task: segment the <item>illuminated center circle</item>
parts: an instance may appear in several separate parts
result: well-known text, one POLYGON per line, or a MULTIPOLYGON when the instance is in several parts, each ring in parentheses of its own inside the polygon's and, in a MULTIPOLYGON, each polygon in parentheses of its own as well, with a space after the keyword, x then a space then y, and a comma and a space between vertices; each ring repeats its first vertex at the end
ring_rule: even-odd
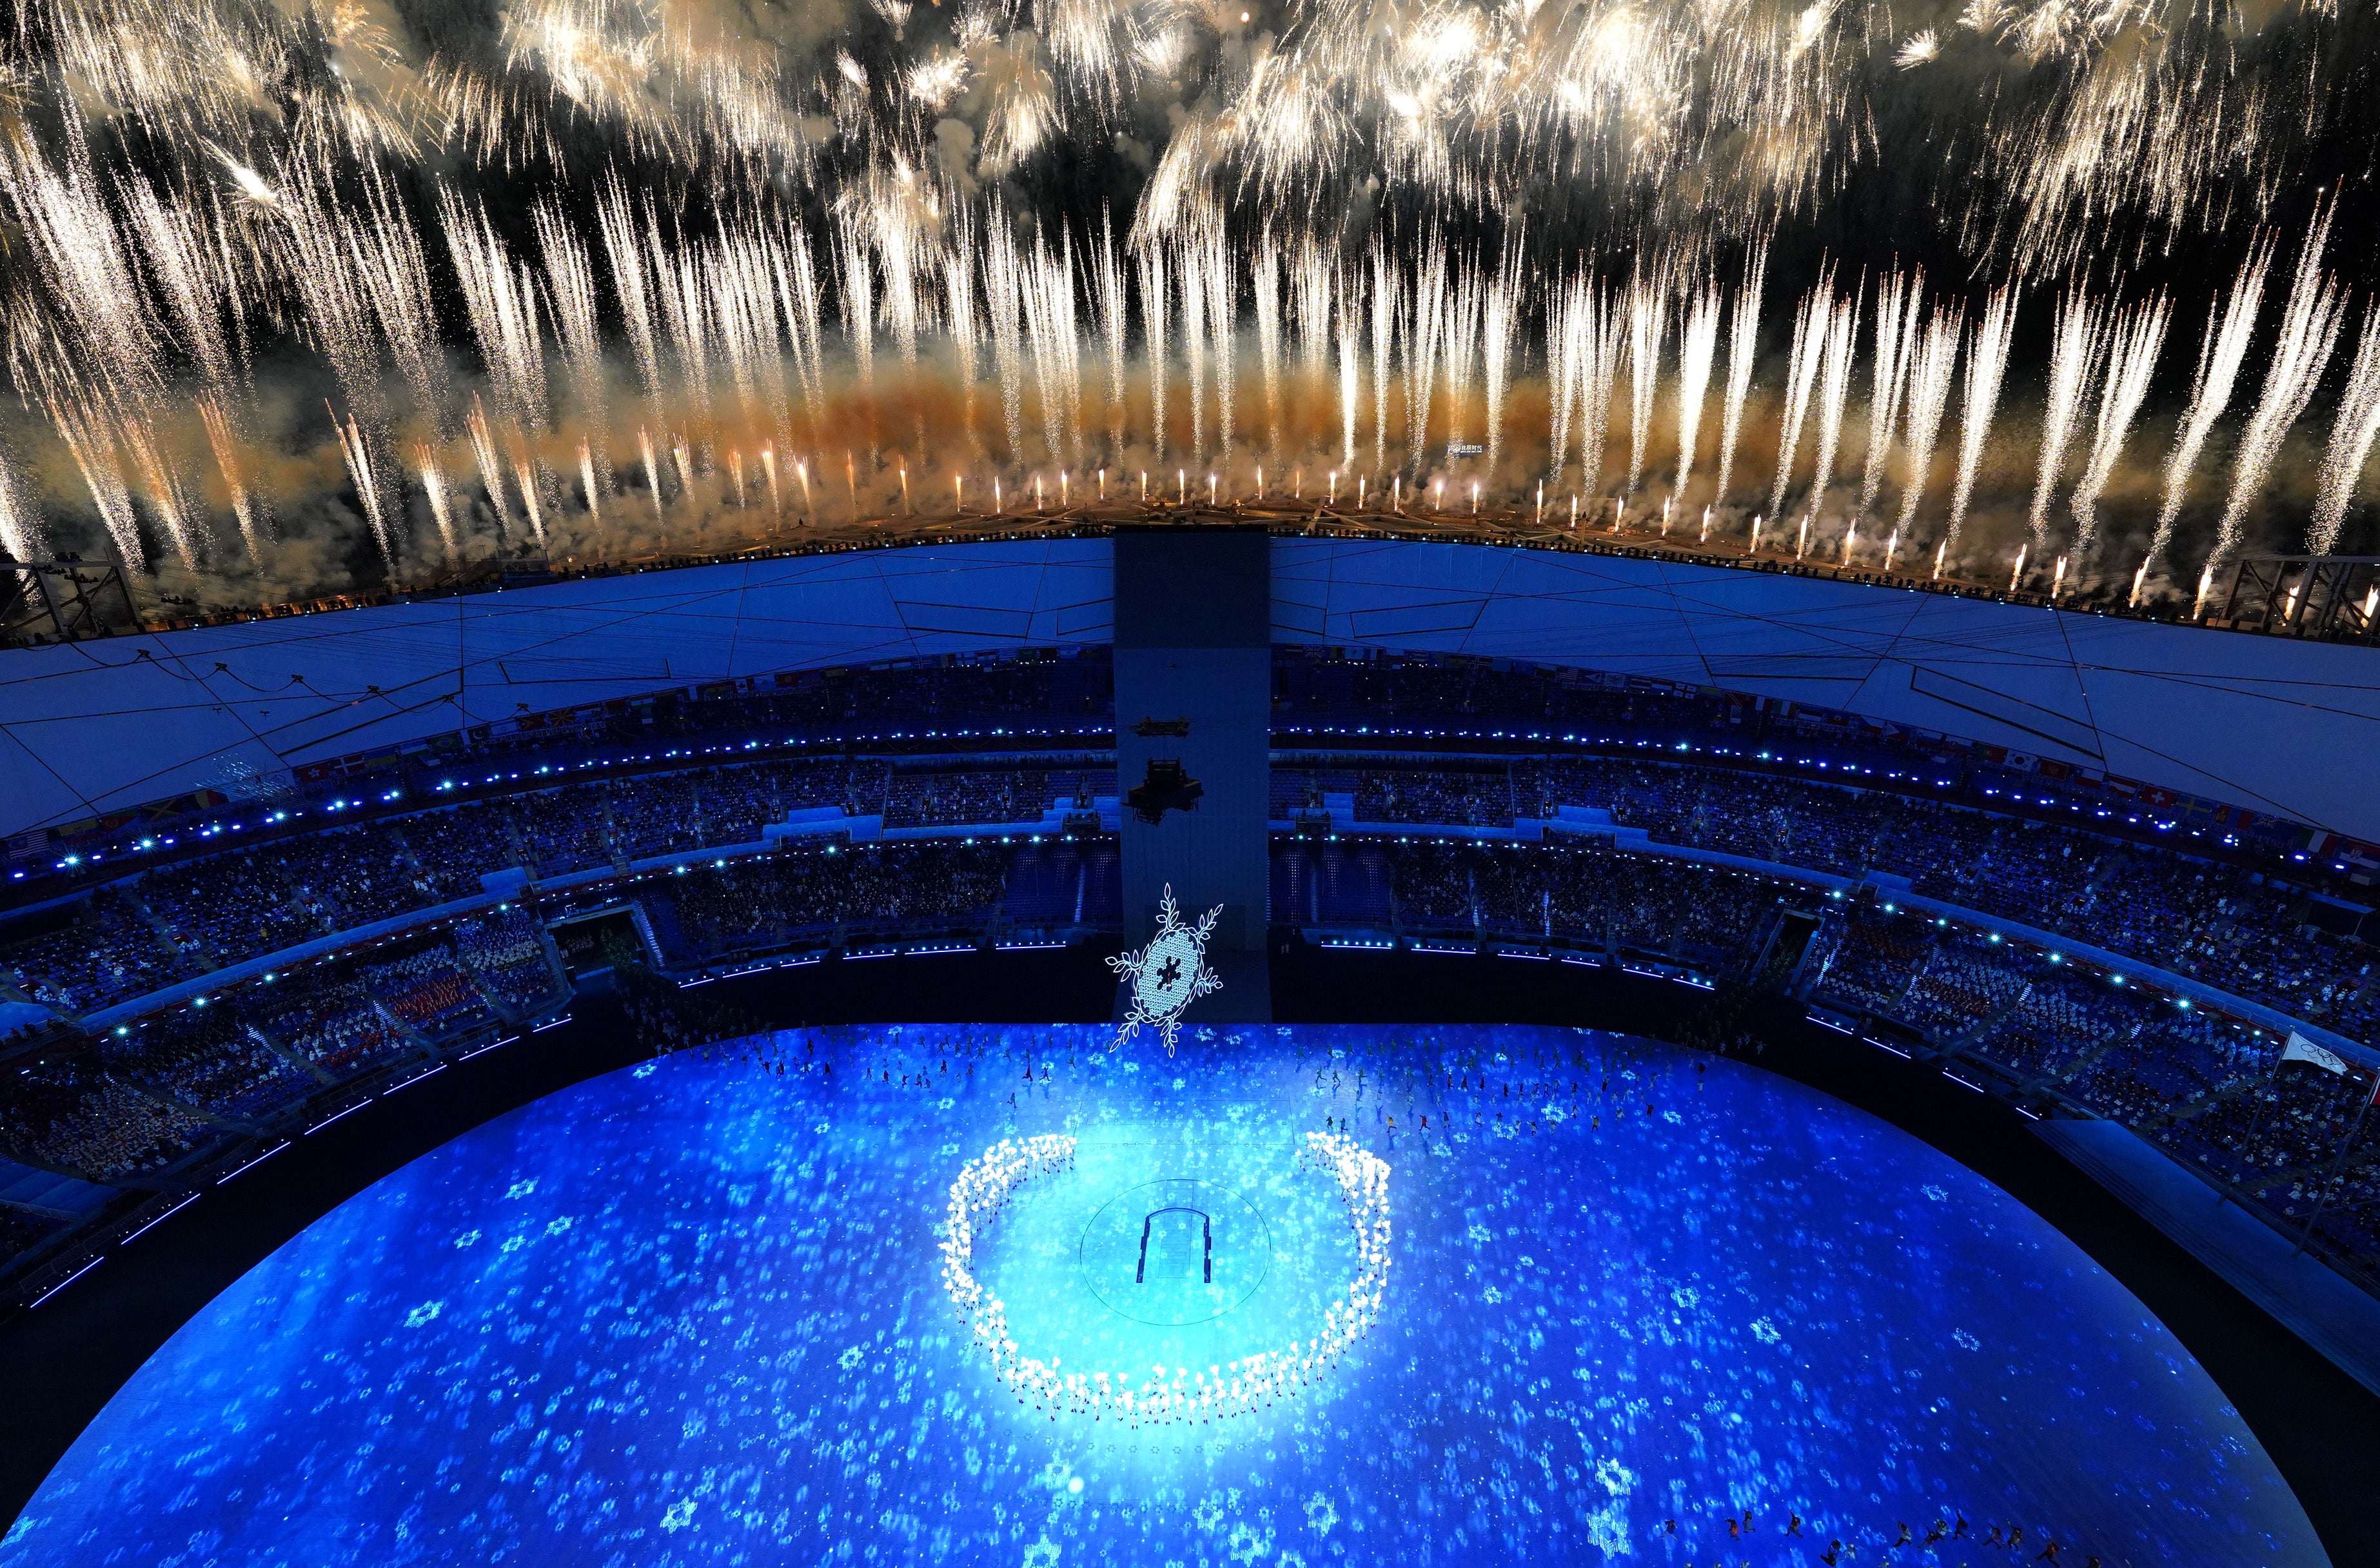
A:
POLYGON ((1214 1320, 1243 1304, 1260 1286, 1273 1261, 1273 1238, 1262 1216, 1232 1189, 1196 1178, 1165 1178, 1140 1184, 1108 1200, 1087 1223, 1078 1244, 1077 1262, 1086 1287, 1110 1310, 1133 1321, 1158 1326, 1182 1326, 1214 1320))
POLYGON ((1142 967, 1134 983, 1135 996, 1144 1012, 1155 1018, 1181 1012, 1195 997, 1195 987, 1204 958, 1203 945, 1189 930, 1177 927, 1164 931, 1151 942, 1142 967))

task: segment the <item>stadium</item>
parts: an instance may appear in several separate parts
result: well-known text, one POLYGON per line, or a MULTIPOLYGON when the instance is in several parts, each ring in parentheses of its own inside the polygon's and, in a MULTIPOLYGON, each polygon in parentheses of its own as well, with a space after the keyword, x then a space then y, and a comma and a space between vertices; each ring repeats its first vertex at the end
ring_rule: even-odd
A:
POLYGON ((2380 8, 2273 0, 21 0, 0 32, 0 1568, 1571 1565, 1591 1568, 2350 1568, 2380 1560, 2380 8))
POLYGON ((174 1557, 200 1537, 249 1560, 747 1561, 820 1555, 1298 1557, 1817 1561, 1823 1551, 2040 1552, 2119 1562, 2355 1561, 2380 1304, 2371 954, 2368 649, 1660 558, 1290 532, 1213 515, 1010 540, 698 565, 13 651, 6 1100, 14 1562, 174 1557), (1138 990, 1102 962, 1214 911, 1189 961, 1220 984, 1127 1033, 1138 990))

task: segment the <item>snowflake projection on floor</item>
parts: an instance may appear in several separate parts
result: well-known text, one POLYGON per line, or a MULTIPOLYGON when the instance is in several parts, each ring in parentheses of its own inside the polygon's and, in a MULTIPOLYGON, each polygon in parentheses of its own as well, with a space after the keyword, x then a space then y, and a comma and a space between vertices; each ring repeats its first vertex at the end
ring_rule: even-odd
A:
POLYGON ((1205 963, 1206 942, 1220 914, 1221 905, 1208 911, 1195 927, 1184 925, 1169 882, 1163 891, 1159 929, 1149 944, 1140 951, 1110 957, 1107 962, 1130 987, 1131 1008, 1118 1028, 1112 1046, 1122 1048, 1144 1023, 1157 1027, 1169 1055, 1173 1052, 1182 1013, 1196 999, 1221 988, 1221 980, 1205 963))

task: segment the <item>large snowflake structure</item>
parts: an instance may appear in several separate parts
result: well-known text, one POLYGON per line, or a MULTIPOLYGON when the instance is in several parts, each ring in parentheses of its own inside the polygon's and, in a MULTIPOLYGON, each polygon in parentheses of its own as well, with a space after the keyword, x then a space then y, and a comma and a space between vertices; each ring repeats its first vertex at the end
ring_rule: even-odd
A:
POLYGON ((1168 883, 1160 902, 1159 929, 1149 944, 1138 952, 1111 957, 1106 961, 1130 988, 1131 1007, 1119 1027, 1113 1045, 1120 1049, 1144 1023, 1157 1027, 1169 1055, 1173 1051, 1182 1014, 1192 1002, 1221 988, 1221 980, 1205 963, 1206 942, 1223 907, 1211 908, 1194 928, 1179 922, 1178 906, 1168 883))

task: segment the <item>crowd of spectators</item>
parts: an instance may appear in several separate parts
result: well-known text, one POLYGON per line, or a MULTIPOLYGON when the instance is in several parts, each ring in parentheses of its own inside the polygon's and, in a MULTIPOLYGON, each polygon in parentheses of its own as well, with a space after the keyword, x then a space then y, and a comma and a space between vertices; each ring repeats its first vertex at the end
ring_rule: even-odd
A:
POLYGON ((2320 1249, 2341 1267, 2380 1289, 2380 1124, 2367 1119, 2380 1073, 2327 1051, 2289 1052, 2284 1032, 2056 952, 1867 901, 1828 921, 1816 955, 1813 997, 1825 1005, 1915 1031, 1934 1046, 2128 1126, 2320 1249))
POLYGON ((562 982, 547 951, 541 930, 531 913, 519 906, 504 906, 495 912, 458 921, 454 931, 455 944, 487 996, 500 1007, 523 1016, 556 1002, 562 982))
POLYGON ((835 808, 851 815, 882 815, 892 826, 1037 822, 1061 798, 1081 805, 1117 793, 1111 768, 914 768, 880 759, 820 758, 722 764, 714 769, 588 781, 253 845, 155 870, 123 888, 98 888, 67 908, 0 928, 0 978, 13 978, 34 998, 72 1015, 94 1011, 225 966, 483 892, 481 876, 514 867, 549 877, 684 851, 759 843, 763 826, 801 809, 835 808))
POLYGON ((471 978, 464 971, 453 947, 443 936, 401 942, 387 955, 376 951, 362 967, 363 985, 403 1024, 433 1043, 495 1019, 496 1015, 471 978))
POLYGON ((249 852, 247 857, 277 873, 299 905, 323 931, 354 929, 406 913, 431 901, 406 837, 395 823, 382 822, 345 828, 273 842, 249 852))
MULTIPOLYGON (((99 1057, 112 1075, 137 1083, 215 1117, 237 1123, 250 1123, 308 1098, 320 1087, 320 1080, 270 1046, 245 1019, 235 993, 144 1018, 101 1037, 99 1057)), ((261 988, 242 988, 252 996, 261 988)))
MULTIPOLYGON (((2309 893, 2230 866, 2027 818, 1958 807, 1887 791, 1772 776, 1702 763, 1597 758, 1520 759, 1500 765, 1383 760, 1342 770, 1334 781, 1352 784, 1356 822, 1503 828, 1520 817, 1552 819, 1564 805, 1607 811, 1615 827, 1643 831, 1653 843, 1703 848, 1854 879, 1877 871, 1907 879, 1913 893, 2035 928, 2193 978, 2359 1039, 2380 1039, 2380 970, 2371 947, 2311 924, 2309 893)), ((1301 770, 1273 790, 1277 813, 1304 780, 1326 776, 1301 770)))
POLYGON ((191 959, 190 972, 203 972, 253 954, 285 950, 325 934, 320 917, 305 906, 271 854, 239 850, 162 870, 141 879, 133 891, 191 959))
POLYGON ((249 1008, 261 1030, 285 1049, 334 1076, 344 1076, 386 1064, 420 1049, 382 1004, 350 964, 325 961, 285 975, 249 1001, 249 1008))
POLYGON ((137 1177, 168 1168, 209 1136, 210 1125, 200 1115, 114 1078, 87 1055, 12 1064, 0 1082, 0 1147, 38 1164, 99 1179, 137 1177))
MULTIPOLYGON (((1767 937, 1779 906, 1806 896, 1806 888, 1748 872, 1585 845, 1533 846, 1392 841, 1380 846, 1397 924, 1406 931, 1580 940, 1615 954, 1633 954, 1724 968, 1748 957, 1767 937)), ((1275 881, 1294 901, 1294 872, 1275 881)))
POLYGON ((847 848, 832 845, 700 869, 663 884, 656 896, 669 906, 672 921, 695 955, 783 944, 803 930, 885 929, 924 922, 982 922, 1001 906, 1009 852, 998 846, 921 841, 847 848))
POLYGON ((886 826, 1020 824, 1038 821, 1063 797, 1085 808, 1097 797, 1117 796, 1116 777, 1112 771, 1046 770, 1035 766, 1006 769, 934 770, 893 770, 884 777, 880 805, 886 826))
POLYGON ((116 890, 102 888, 59 909, 45 911, 29 925, 34 928, 0 947, 0 973, 11 977, 32 1000, 67 1014, 89 1013, 158 989, 202 966, 186 966, 174 947, 130 900, 116 890))

